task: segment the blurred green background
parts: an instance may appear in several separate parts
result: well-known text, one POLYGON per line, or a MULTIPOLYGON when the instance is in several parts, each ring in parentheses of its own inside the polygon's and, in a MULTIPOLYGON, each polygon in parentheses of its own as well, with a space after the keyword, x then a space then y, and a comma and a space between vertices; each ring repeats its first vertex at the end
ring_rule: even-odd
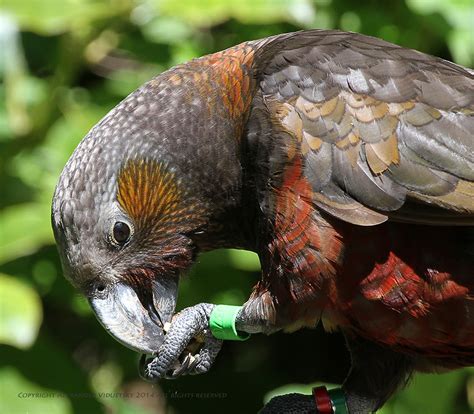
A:
MULTIPOLYGON (((292 391, 307 392, 322 378, 336 383, 341 381, 348 367, 348 358, 340 335, 325 335, 319 330, 308 330, 289 335, 255 336, 245 343, 227 343, 210 374, 152 385, 140 380, 137 371, 137 355, 110 338, 95 319, 86 303, 62 277, 50 226, 50 201, 56 181, 65 162, 81 138, 96 122, 129 93, 156 74, 180 62, 225 48, 243 41, 306 28, 339 28, 373 35, 472 67, 474 60, 474 2, 470 0, 353 1, 349 0, 202 0, 1 0, 0 6, 0 228, 0 413, 17 414, 119 413, 124 414, 212 412, 253 413, 273 395, 292 391)), ((250 252, 218 251, 202 256, 197 267, 182 283, 179 307, 206 301, 217 303, 242 304, 259 275, 259 260, 250 252)), ((437 414, 472 412, 474 405, 474 370, 466 369, 441 375, 417 375, 408 388, 394 397, 381 412, 386 413, 437 414)))

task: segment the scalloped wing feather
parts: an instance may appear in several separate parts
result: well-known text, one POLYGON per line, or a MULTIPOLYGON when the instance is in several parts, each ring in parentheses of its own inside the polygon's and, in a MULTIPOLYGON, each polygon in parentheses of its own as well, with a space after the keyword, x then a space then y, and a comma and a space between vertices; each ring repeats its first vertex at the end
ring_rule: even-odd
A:
POLYGON ((313 201, 316 206, 339 219, 358 225, 376 225, 388 219, 433 224, 474 224, 474 77, 472 72, 449 62, 368 37, 349 33, 315 31, 285 35, 264 41, 264 46, 272 44, 273 57, 266 56, 266 47, 261 54, 267 58, 261 72, 259 90, 272 126, 272 138, 285 150, 299 151, 304 157, 305 174, 312 186, 314 194, 313 201), (422 205, 427 206, 427 216, 423 216, 422 205), (412 205, 416 205, 416 214, 411 216, 412 205), (432 214, 433 207, 438 209, 437 214, 432 214))

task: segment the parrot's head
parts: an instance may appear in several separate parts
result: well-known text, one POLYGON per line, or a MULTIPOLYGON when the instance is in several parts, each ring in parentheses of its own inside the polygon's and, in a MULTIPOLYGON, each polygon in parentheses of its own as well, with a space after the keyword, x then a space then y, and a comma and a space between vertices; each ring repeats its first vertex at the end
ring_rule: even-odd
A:
POLYGON ((234 193, 239 186, 240 166, 237 160, 237 144, 222 145, 219 155, 215 153, 215 145, 230 133, 211 120, 210 124, 203 122, 207 98, 198 91, 184 94, 182 90, 169 82, 165 74, 149 82, 123 101, 86 135, 70 158, 61 175, 53 199, 52 222, 65 276, 88 300, 98 319, 108 332, 124 345, 143 353, 155 352, 162 342, 164 325, 170 321, 175 309, 179 277, 181 273, 189 268, 200 246, 195 240, 217 227, 215 218, 236 200, 234 193))

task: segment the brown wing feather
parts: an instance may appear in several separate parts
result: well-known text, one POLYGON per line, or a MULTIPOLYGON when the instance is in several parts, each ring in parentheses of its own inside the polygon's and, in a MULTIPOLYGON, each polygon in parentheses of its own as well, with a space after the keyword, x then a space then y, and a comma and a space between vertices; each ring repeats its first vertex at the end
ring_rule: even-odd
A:
POLYGON ((452 63, 376 39, 356 34, 331 31, 311 31, 280 36, 257 43, 260 68, 258 99, 270 120, 272 132, 268 134, 276 143, 282 156, 293 156, 287 152, 299 150, 305 159, 304 171, 314 191, 313 201, 319 208, 345 221, 361 225, 373 225, 391 219, 434 224, 474 224, 474 75, 469 71, 452 63))

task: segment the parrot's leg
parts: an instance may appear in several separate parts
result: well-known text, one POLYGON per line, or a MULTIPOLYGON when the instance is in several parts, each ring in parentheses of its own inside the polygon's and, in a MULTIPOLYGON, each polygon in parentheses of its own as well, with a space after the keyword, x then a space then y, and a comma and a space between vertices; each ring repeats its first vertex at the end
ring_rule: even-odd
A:
MULTIPOLYGON (((216 305, 205 303, 201 303, 183 310, 174 316, 171 325, 163 343, 155 354, 150 358, 143 357, 140 362, 140 373, 145 379, 154 380, 161 378, 176 378, 182 375, 204 373, 209 370, 222 346, 222 341, 215 338, 210 331, 209 322, 210 314, 216 305), (187 346, 197 337, 201 337, 203 343, 198 353, 194 355, 185 355, 187 346)), ((276 330, 268 321, 255 315, 255 305, 248 306, 247 302, 236 315, 235 324, 238 331, 245 333, 258 333, 262 332, 269 333, 276 330)))
MULTIPOLYGON (((365 414, 372 413, 379 409, 398 388, 406 384, 413 370, 413 362, 411 357, 398 353, 361 339, 347 339, 347 343, 351 353, 352 365, 350 372, 343 385, 343 389, 349 414, 365 414)), ((317 414, 314 395, 288 394, 275 397, 261 409, 260 414, 317 414)))
MULTIPOLYGON (((348 375, 343 385, 343 390, 346 396, 346 402, 350 414, 365 414, 374 412, 382 406, 399 387, 406 385, 414 369, 414 362, 412 357, 362 339, 345 337, 351 356, 352 364, 348 375)), ((269 323, 268 319, 261 317, 262 304, 255 301, 248 301, 241 309, 237 315, 235 326, 240 331, 251 333, 270 333, 281 328, 273 324, 269 323)), ((284 413, 316 413, 314 397, 301 394, 290 394, 273 398, 262 410, 261 414, 284 413), (299 407, 294 410, 290 407, 299 407)))
POLYGON ((215 305, 203 303, 185 309, 174 316, 171 325, 163 343, 158 350, 156 354, 150 358, 142 358, 140 364, 141 375, 146 379, 151 380, 156 380, 160 378, 176 378, 182 375, 204 373, 208 371, 215 359, 222 346, 222 341, 213 337, 209 328, 209 320, 210 314, 215 305), (182 359, 188 345, 197 337, 203 343, 195 356, 188 352, 182 359))
POLYGON ((269 303, 263 295, 258 297, 253 297, 243 304, 236 316, 235 322, 235 326, 238 331, 243 333, 254 334, 258 333, 271 334, 285 327, 275 318, 275 309, 267 304, 269 303))
POLYGON ((351 368, 343 386, 346 397, 347 405, 351 414, 362 414, 374 412, 384 404, 397 389, 405 385, 409 380, 414 368, 414 362, 411 356, 395 352, 387 348, 359 338, 351 338, 345 337, 351 356, 351 368))

